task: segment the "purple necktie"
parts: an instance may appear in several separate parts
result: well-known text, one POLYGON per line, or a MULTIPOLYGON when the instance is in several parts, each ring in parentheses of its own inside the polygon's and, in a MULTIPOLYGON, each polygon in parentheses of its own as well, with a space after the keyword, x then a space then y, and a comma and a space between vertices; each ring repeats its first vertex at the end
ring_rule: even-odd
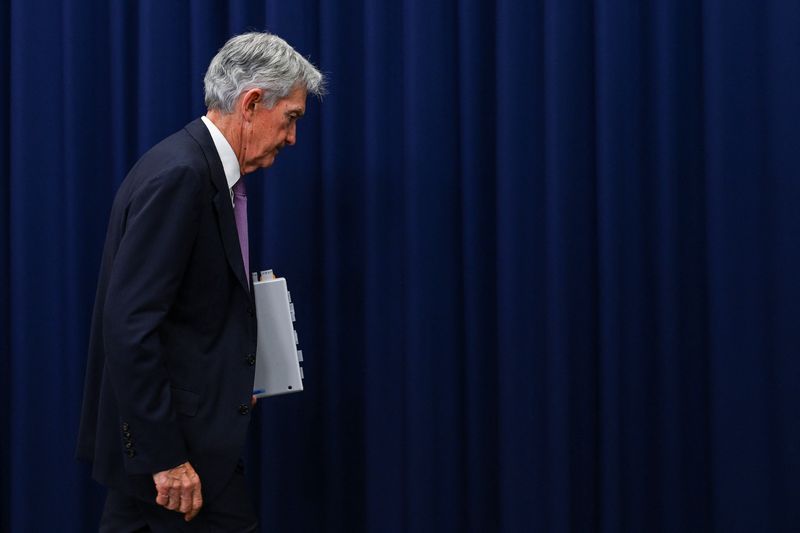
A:
POLYGON ((243 177, 240 178, 233 187, 234 199, 234 211, 235 219, 243 261, 245 274, 245 280, 249 280, 248 272, 249 268, 249 253, 248 234, 247 211, 247 202, 245 181, 243 177))

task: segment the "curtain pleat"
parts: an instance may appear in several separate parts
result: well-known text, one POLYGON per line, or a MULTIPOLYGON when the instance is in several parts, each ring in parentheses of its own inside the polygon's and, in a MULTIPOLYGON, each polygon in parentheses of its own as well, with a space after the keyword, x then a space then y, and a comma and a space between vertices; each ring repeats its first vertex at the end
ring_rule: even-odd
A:
MULTIPOLYGON (((0 79, 4 80, 0 86, 0 132, 0 405, 6 406, 10 405, 11 393, 11 361, 10 354, 11 314, 10 299, 10 202, 12 195, 9 176, 10 172, 10 85, 6 80, 10 79, 10 3, 1 3, 0 8, 0 79)), ((6 471, 10 466, 10 420, 7 408, 3 408, 0 412, 0 468, 6 471)), ((11 488, 9 475, 1 475, 0 480, 0 530, 10 530, 10 500, 11 488)))

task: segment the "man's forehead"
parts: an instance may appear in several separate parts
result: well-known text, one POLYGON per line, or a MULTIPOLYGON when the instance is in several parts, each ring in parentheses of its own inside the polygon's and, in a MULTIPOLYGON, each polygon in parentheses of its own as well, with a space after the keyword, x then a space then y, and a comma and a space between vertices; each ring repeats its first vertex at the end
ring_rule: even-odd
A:
POLYGON ((308 96, 308 92, 302 87, 296 87, 283 99, 287 102, 297 105, 302 105, 304 108, 306 104, 306 97, 308 96))
POLYGON ((286 105, 287 109, 291 111, 299 111, 303 112, 305 110, 307 97, 307 91, 303 88, 297 87, 282 100, 286 105))

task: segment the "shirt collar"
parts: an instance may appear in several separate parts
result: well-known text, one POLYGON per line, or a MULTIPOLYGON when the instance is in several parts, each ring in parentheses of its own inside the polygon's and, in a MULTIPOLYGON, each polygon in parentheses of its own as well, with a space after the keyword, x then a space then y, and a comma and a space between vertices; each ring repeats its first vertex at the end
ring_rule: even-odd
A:
POLYGON ((231 190, 241 176, 239 163, 237 157, 229 143, 217 126, 209 119, 202 115, 201 119, 209 131, 221 161, 229 188, 231 190))

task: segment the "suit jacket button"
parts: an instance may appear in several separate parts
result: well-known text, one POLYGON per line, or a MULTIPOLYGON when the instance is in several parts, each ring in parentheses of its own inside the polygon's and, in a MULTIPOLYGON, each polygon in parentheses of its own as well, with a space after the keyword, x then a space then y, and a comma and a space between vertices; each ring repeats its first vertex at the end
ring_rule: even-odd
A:
POLYGON ((252 307, 250 306, 248 306, 247 313, 248 311, 248 315, 252 317, 254 315, 254 311, 252 307))
POLYGON ((135 450, 133 449, 129 449, 126 451, 126 455, 130 458, 133 458, 136 454, 135 450))
POLYGON ((131 437, 131 433, 128 431, 124 431, 124 433, 123 434, 126 439, 130 439, 131 437))
POLYGON ((245 404, 241 404, 238 409, 239 413, 242 415, 246 415, 249 411, 249 407, 245 404))
POLYGON ((255 365, 256 359, 255 354, 251 354, 253 353, 246 355, 246 362, 249 366, 253 366, 255 365))
POLYGON ((123 431, 128 432, 129 430, 129 424, 126 422, 122 424, 122 427, 123 431))

